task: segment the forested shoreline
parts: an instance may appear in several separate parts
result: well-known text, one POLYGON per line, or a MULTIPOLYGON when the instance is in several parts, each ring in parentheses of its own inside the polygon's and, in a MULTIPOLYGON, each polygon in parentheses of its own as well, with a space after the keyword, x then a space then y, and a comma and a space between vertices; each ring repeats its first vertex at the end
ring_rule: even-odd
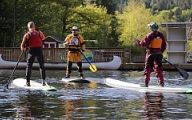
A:
MULTIPOLYGON (((159 24, 166 22, 190 22, 192 17, 192 0, 0 0, 0 39, 0 47, 18 47, 23 35, 26 31, 26 26, 27 22, 33 20, 37 25, 40 30, 44 32, 48 36, 53 36, 59 40, 63 40, 70 32, 70 28, 74 25, 79 27, 82 35, 84 36, 86 40, 96 40, 98 44, 97 43, 96 47, 124 47, 131 46, 135 38, 142 38, 149 30, 146 26, 150 21, 155 21, 159 24)), ((162 28, 159 30, 164 31, 162 28)))

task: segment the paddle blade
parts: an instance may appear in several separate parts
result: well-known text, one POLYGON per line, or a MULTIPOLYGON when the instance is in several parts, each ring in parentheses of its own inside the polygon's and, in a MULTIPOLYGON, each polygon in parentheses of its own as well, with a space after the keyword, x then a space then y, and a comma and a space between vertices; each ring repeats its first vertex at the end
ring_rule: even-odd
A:
POLYGON ((97 70, 96 66, 92 64, 89 66, 89 68, 92 72, 96 72, 97 70))
POLYGON ((182 69, 177 67, 177 66, 174 65, 170 62, 164 58, 163 59, 175 68, 176 68, 179 73, 183 78, 185 80, 187 80, 189 76, 189 75, 186 71, 182 69))
POLYGON ((177 68, 178 71, 182 77, 186 80, 188 79, 189 75, 186 71, 180 68, 177 68))

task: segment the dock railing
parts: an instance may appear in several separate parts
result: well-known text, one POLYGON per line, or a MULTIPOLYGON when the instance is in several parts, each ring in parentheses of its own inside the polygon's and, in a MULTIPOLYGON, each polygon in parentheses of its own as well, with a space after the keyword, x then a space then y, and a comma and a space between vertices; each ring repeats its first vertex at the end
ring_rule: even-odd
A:
MULTIPOLYGON (((92 62, 105 62, 110 61, 112 60, 114 55, 121 57, 122 61, 125 62, 130 62, 130 54, 129 49, 119 48, 86 48, 87 51, 91 51, 93 56, 92 62)), ((55 63, 62 62, 66 62, 67 49, 63 48, 43 48, 44 58, 45 58, 45 62, 50 62, 52 63, 57 62, 55 63)), ((11 61, 17 61, 18 57, 19 56, 21 52, 20 48, 0 48, 0 54, 2 55, 2 59, 4 60, 11 61)), ((26 61, 27 54, 25 53, 22 58, 21 61, 26 61)))

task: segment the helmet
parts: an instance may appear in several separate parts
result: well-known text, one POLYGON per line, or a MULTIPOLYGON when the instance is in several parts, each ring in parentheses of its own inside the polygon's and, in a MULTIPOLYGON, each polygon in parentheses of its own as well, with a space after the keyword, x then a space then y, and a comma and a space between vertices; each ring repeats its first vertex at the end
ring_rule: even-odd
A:
POLYGON ((73 26, 72 29, 73 30, 78 30, 78 27, 77 26, 73 26))
POLYGON ((152 22, 149 24, 148 25, 152 31, 157 31, 158 29, 159 28, 157 23, 153 22, 152 22))

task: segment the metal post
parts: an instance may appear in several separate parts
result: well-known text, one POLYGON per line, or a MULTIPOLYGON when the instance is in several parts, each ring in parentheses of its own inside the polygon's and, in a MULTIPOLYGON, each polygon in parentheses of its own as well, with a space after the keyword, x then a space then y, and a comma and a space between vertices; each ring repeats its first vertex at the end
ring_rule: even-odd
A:
POLYGON ((14 19, 13 32, 13 45, 12 45, 14 48, 15 44, 15 40, 16 36, 15 38, 15 32, 16 26, 15 25, 16 13, 16 0, 14 0, 14 14, 13 18, 14 16, 13 20, 14 19))

